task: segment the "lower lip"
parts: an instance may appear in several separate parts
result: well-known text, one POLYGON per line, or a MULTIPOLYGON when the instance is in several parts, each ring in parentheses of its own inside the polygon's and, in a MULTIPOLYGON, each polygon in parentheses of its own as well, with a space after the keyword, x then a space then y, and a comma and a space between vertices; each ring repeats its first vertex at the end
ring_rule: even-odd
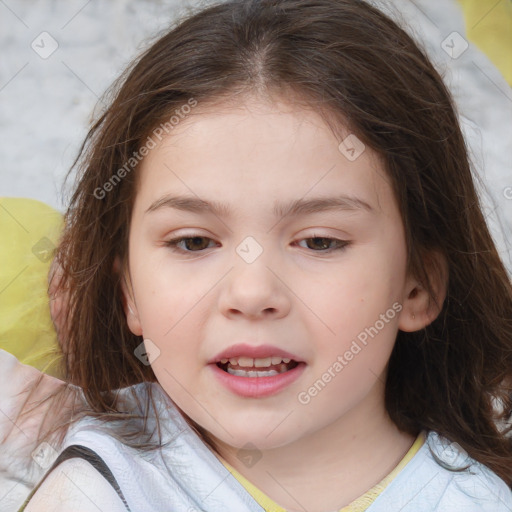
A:
POLYGON ((224 386, 234 393, 241 396, 257 398, 269 396, 276 394, 295 381, 301 375, 305 368, 306 364, 301 362, 296 367, 292 369, 274 376, 260 377, 244 377, 233 375, 221 369, 215 364, 210 364, 215 375, 224 386))

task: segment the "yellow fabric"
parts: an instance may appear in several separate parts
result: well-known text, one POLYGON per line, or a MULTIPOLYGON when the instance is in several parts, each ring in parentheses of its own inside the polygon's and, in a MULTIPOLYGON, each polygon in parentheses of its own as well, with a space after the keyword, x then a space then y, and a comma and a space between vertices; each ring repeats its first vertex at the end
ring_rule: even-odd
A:
POLYGON ((340 512, 364 512, 375 500, 407 464, 419 450, 426 440, 425 432, 421 432, 409 450, 396 467, 380 482, 360 497, 347 506, 341 509, 340 512))
POLYGON ((512 3, 508 0, 458 0, 462 8, 465 21, 467 37, 483 51, 500 71, 512 87, 512 3))
POLYGON ((59 378, 57 342, 56 332, 50 316, 47 277, 54 249, 58 242, 63 223, 63 215, 42 202, 31 199, 0 197, 0 347, 17 357, 20 362, 34 367, 48 374, 59 378))
MULTIPOLYGON (((409 450, 396 467, 380 482, 364 494, 345 507, 341 508, 339 512, 364 512, 375 500, 389 484, 414 456, 425 442, 426 436, 424 432, 421 432, 409 450)), ((218 457, 221 461, 234 477, 238 480, 261 507, 267 512, 286 512, 286 510, 277 504, 256 487, 244 477, 233 467, 221 457, 218 457)))

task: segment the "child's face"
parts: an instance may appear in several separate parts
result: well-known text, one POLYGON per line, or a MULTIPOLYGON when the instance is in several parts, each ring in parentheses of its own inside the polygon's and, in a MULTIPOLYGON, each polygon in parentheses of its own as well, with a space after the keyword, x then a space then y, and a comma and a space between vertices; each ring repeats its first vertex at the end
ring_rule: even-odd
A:
POLYGON ((375 154, 368 147, 353 162, 352 152, 340 152, 337 140, 314 112, 294 109, 282 103, 271 106, 251 99, 242 107, 190 115, 143 160, 129 239, 130 276, 134 300, 129 299, 128 323, 133 332, 150 340, 160 353, 151 364, 159 382, 180 408, 221 442, 238 448, 250 442, 262 450, 291 443, 328 426, 371 421, 385 411, 383 399, 386 366, 404 313, 399 313, 407 295, 406 248, 402 221, 389 182, 375 154), (268 388, 259 387, 255 377, 230 375, 211 363, 219 353, 237 344, 274 346, 257 359, 285 352, 302 362, 295 370, 266 378, 268 388), (274 205, 346 196, 364 201, 372 210, 350 202, 343 208, 280 215, 273 212, 274 205), (225 204, 231 215, 175 209, 161 200, 169 195, 225 204), (191 237, 180 242, 175 253, 165 242, 177 237, 191 237), (349 242, 340 251, 336 242, 330 238, 349 242))

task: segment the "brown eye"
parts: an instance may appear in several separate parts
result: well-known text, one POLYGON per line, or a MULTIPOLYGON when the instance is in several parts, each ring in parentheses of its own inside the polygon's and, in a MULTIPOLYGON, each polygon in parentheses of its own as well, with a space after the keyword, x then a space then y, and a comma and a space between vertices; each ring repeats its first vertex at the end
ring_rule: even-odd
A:
POLYGON ((333 238, 323 237, 309 237, 300 241, 306 241, 307 248, 312 250, 316 252, 331 252, 337 250, 341 250, 345 248, 350 242, 337 239, 333 238))
POLYGON ((193 237, 182 237, 173 239, 165 242, 165 245, 169 247, 173 250, 179 252, 200 252, 208 247, 209 243, 204 241, 213 241, 207 237, 199 236, 195 236, 193 237))
POLYGON ((317 237, 313 238, 310 238, 305 240, 310 240, 314 243, 311 245, 315 246, 309 248, 316 248, 322 250, 329 249, 330 247, 330 243, 334 240, 326 238, 317 237))

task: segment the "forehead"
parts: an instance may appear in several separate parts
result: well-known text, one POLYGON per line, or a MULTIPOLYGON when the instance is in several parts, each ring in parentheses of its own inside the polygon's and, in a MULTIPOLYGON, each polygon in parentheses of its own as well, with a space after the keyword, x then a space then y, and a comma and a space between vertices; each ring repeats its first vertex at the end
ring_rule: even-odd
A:
POLYGON ((266 100, 249 98, 241 104, 223 103, 212 106, 198 105, 176 125, 170 134, 162 138, 143 160, 139 169, 139 190, 137 201, 143 201, 146 208, 165 193, 194 195, 200 198, 217 198, 235 204, 246 201, 253 203, 269 198, 268 206, 275 211, 275 198, 297 199, 301 197, 324 195, 336 192, 359 198, 378 207, 380 201, 379 190, 389 184, 381 161, 373 151, 366 147, 344 126, 340 126, 339 135, 333 133, 320 114, 304 105, 280 99, 266 100), (354 160, 339 143, 347 137, 357 144, 356 150, 361 152, 354 160))

